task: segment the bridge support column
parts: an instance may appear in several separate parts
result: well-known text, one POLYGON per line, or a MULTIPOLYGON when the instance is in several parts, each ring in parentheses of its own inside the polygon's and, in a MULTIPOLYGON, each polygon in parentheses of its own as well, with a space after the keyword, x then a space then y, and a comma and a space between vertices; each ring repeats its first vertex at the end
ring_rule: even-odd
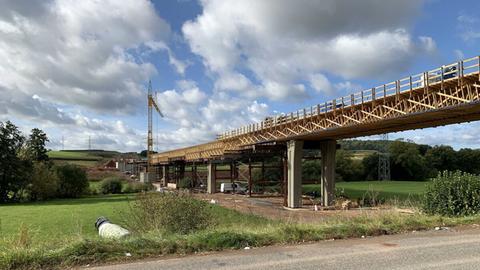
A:
POLYGON ((330 140, 326 141, 320 141, 321 161, 321 194, 324 207, 325 206, 332 205, 334 199, 335 185, 335 164, 336 144, 336 140, 330 140))
POLYGON ((287 142, 287 206, 290 208, 297 208, 302 207, 302 168, 303 146, 303 141, 292 140, 287 142))
POLYGON ((208 175, 207 180, 207 193, 210 194, 216 193, 216 164, 209 163, 207 166, 208 175))
POLYGON ((197 166, 194 161, 192 164, 191 171, 192 169, 191 175, 192 173, 191 178, 191 188, 195 188, 197 185, 197 177, 198 179, 197 172, 197 166))
POLYGON ((162 185, 166 187, 168 183, 169 172, 169 168, 168 165, 164 165, 163 167, 162 165, 162 185))
POLYGON ((178 165, 178 171, 177 184, 178 186, 179 182, 183 181, 183 180, 185 177, 185 163, 183 162, 179 164, 178 165))

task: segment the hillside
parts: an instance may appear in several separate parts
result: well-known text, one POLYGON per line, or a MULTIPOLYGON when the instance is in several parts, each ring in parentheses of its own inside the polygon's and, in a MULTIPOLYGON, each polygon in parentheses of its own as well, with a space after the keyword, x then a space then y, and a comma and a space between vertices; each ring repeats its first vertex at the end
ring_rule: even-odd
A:
POLYGON ((123 156, 123 154, 119 152, 115 151, 93 150, 62 150, 58 151, 49 151, 48 154, 49 158, 55 162, 62 162, 80 165, 82 166, 91 167, 96 166, 100 164, 109 159, 116 158, 123 156))

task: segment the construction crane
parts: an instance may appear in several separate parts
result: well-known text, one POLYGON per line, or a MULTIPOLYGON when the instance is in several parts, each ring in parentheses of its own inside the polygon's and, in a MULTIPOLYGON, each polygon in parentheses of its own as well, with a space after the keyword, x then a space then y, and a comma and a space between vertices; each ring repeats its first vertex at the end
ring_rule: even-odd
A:
POLYGON ((147 149, 147 173, 151 172, 151 156, 153 153, 153 133, 152 129, 153 123, 152 125, 153 114, 153 110, 154 108, 163 119, 164 116, 159 107, 156 101, 153 97, 151 82, 152 81, 149 81, 148 90, 148 128, 147 149))

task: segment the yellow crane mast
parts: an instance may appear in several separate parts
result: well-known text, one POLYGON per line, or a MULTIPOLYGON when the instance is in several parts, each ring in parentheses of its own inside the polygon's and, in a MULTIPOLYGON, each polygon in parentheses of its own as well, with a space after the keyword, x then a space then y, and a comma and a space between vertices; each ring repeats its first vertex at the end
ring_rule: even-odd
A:
POLYGON ((153 123, 153 109, 155 109, 161 117, 165 117, 159 108, 159 107, 156 101, 153 97, 152 87, 151 85, 151 81, 149 81, 148 90, 148 126, 147 147, 147 173, 151 173, 151 156, 153 152, 153 133, 152 129, 153 123))

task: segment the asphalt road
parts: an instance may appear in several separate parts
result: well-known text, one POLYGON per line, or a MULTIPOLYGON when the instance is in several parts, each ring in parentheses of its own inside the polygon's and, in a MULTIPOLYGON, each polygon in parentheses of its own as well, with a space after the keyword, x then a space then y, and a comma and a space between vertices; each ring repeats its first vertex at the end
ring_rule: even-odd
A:
POLYGON ((311 244, 292 246, 271 247, 259 248, 247 250, 231 251, 151 261, 144 261, 127 264, 98 267, 88 269, 103 270, 120 270, 135 269, 148 270, 167 269, 171 270, 180 269, 184 270, 213 269, 233 269, 237 270, 258 269, 278 270, 283 269, 309 270, 318 269, 353 269, 357 270, 366 269, 372 270, 381 269, 480 269, 480 228, 455 231, 451 230, 420 232, 391 236, 385 236, 361 239, 327 241, 311 244))

